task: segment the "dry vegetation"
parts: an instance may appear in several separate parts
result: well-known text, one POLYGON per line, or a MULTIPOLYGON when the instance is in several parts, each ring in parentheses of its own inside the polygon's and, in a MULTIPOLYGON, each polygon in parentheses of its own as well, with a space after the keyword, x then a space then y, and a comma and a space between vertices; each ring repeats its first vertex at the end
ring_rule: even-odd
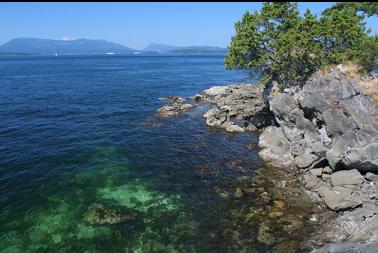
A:
POLYGON ((333 68, 338 68, 348 76, 353 79, 357 81, 359 85, 363 88, 362 94, 368 96, 373 97, 374 101, 378 103, 378 78, 375 78, 369 75, 364 71, 362 67, 355 63, 351 62, 347 62, 341 65, 331 65, 324 67, 316 72, 316 76, 317 75, 323 76, 333 68))
POLYGON ((364 72, 360 66, 354 63, 349 62, 345 64, 344 63, 343 68, 344 72, 353 79, 358 81, 359 84, 363 87, 363 91, 362 94, 372 97, 378 104, 378 78, 373 78, 375 77, 370 76, 364 72))

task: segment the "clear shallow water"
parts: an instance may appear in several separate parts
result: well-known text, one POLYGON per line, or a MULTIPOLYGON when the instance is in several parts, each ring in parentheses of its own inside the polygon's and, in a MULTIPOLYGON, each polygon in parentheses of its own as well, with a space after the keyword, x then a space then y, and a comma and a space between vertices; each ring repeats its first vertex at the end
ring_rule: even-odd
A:
POLYGON ((251 81, 245 72, 225 71, 222 57, 147 57, 95 56, 89 57, 54 57, 0 58, 0 252, 249 252, 268 249, 266 245, 259 244, 256 238, 257 224, 249 222, 248 227, 238 222, 239 213, 250 208, 253 198, 241 199, 233 191, 253 178, 256 170, 262 166, 257 154, 257 134, 229 134, 208 129, 201 118, 207 108, 197 108, 171 119, 159 119, 153 114, 163 103, 157 98, 172 95, 187 97, 214 85, 242 81, 251 81), (92 225, 82 219, 89 206, 95 203, 109 203, 135 209, 137 217, 122 224, 108 225, 92 225), (243 233, 235 240, 235 233, 243 233))

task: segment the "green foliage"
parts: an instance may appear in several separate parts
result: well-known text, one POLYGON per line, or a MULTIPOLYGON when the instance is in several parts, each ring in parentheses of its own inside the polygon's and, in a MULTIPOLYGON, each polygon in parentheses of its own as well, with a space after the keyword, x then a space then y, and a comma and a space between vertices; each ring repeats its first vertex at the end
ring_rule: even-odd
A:
POLYGON ((233 38, 229 47, 228 53, 225 60, 225 64, 227 68, 243 68, 257 70, 264 74, 263 78, 272 77, 278 79, 277 68, 285 68, 285 66, 279 66, 275 52, 277 40, 284 34, 290 31, 300 21, 298 8, 296 4, 288 3, 275 3, 265 3, 260 13, 256 12, 252 13, 246 12, 241 20, 235 24, 236 34, 233 38))
POLYGON ((275 44, 275 51, 273 55, 272 73, 274 73, 274 79, 285 86, 294 85, 301 82, 309 75, 316 70, 321 63, 322 56, 321 55, 321 46, 319 42, 313 39, 319 32, 318 30, 319 26, 316 17, 311 14, 310 11, 307 11, 304 18, 298 21, 289 29, 278 37, 275 44))
POLYGON ((353 10, 347 8, 340 11, 336 9, 327 12, 320 18, 321 30, 320 38, 322 39, 323 48, 323 52, 326 56, 326 63, 338 63, 355 58, 360 54, 363 41, 367 39, 367 34, 365 29, 362 15, 359 15, 353 10))
POLYGON ((364 50, 362 52, 358 60, 359 64, 367 71, 370 72, 374 71, 378 71, 378 35, 375 35, 365 40, 362 46, 364 50))
POLYGON ((276 81, 286 87, 299 84, 323 65, 339 63, 359 56, 361 52, 361 46, 368 37, 365 29, 364 16, 357 13, 353 8, 329 9, 319 17, 313 15, 308 9, 304 16, 300 16, 296 3, 282 2, 266 2, 260 12, 255 11, 253 14, 246 12, 241 20, 235 24, 236 35, 232 37, 225 60, 225 65, 228 69, 238 68, 261 71, 264 81, 276 81))
POLYGON ((360 11, 365 13, 369 17, 374 15, 378 15, 378 3, 376 2, 340 2, 329 8, 327 9, 322 13, 325 14, 334 10, 342 11, 343 10, 348 9, 355 12, 360 11))

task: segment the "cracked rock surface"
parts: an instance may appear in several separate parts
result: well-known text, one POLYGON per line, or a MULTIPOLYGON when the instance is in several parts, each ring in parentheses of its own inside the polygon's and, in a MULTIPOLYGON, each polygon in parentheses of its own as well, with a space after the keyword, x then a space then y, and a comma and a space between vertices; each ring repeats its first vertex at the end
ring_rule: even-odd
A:
POLYGON ((282 93, 275 96, 271 96, 269 100, 270 108, 278 125, 271 127, 282 130, 266 129, 263 133, 259 143, 262 148, 261 157, 278 166, 281 158, 276 156, 275 147, 276 143, 266 143, 265 138, 280 139, 281 147, 291 153, 292 157, 285 155, 286 159, 292 159, 292 162, 282 160, 282 168, 292 163, 303 169, 316 166, 316 162, 322 160, 327 162, 333 170, 348 169, 357 169, 364 172, 378 172, 378 106, 370 97, 362 95, 358 92, 358 84, 338 70, 334 70, 323 76, 313 76, 300 88, 285 89, 287 93, 282 93))
POLYGON ((223 129, 229 132, 257 131, 274 123, 274 119, 269 109, 263 101, 263 95, 264 87, 253 84, 237 84, 239 85, 219 86, 214 86, 209 89, 203 91, 202 94, 204 100, 210 102, 213 106, 209 111, 204 114, 204 117, 208 126, 223 129))

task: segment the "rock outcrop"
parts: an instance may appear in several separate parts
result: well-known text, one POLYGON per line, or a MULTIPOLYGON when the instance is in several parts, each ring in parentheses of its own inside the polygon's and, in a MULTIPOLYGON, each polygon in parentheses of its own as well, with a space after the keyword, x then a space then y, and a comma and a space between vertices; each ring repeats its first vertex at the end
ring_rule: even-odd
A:
POLYGON ((202 92, 202 99, 213 104, 213 107, 203 115, 208 126, 222 129, 228 132, 233 132, 256 131, 274 123, 274 119, 269 109, 264 102, 262 94, 264 90, 263 87, 252 84, 238 84, 240 85, 220 86, 214 86, 202 92))
POLYGON ((372 98, 361 94, 359 86, 357 82, 349 78, 340 70, 334 69, 324 76, 316 75, 311 78, 301 87, 285 89, 283 93, 271 94, 268 99, 270 107, 277 125, 268 127, 260 135, 259 146, 261 150, 259 154, 262 159, 272 166, 283 168, 297 168, 302 173, 303 183, 309 196, 314 200, 324 202, 329 209, 339 212, 339 217, 323 228, 317 238, 320 245, 328 244, 315 252, 376 252, 375 246, 378 239, 378 194, 377 177, 374 173, 378 173, 378 107, 372 98))
POLYGON ((181 103, 185 101, 186 101, 186 99, 181 97, 175 96, 167 96, 169 97, 158 98, 161 100, 171 102, 177 103, 181 103))
MULTIPOLYGON (((323 75, 318 74, 311 77, 300 87, 287 88, 282 93, 272 85, 270 91, 258 85, 244 84, 212 87, 192 97, 193 101, 209 102, 212 106, 203 116, 208 126, 235 133, 249 131, 260 131, 259 145, 261 149, 259 155, 269 165, 289 171, 298 171, 304 187, 303 191, 313 201, 338 212, 339 217, 322 228, 312 241, 316 242, 315 249, 324 246, 313 253, 338 252, 376 252, 378 237, 378 107, 374 100, 363 93, 358 81, 349 78, 339 67, 323 75)), ((194 107, 196 105, 175 103, 161 108, 158 113, 163 116, 170 116, 194 107)), ((259 232, 259 240, 266 244, 271 243, 267 227, 261 226, 259 232)), ((177 102, 181 99, 172 97, 171 101, 177 102)))
POLYGON ((358 83, 348 77, 339 70, 333 70, 324 76, 313 76, 300 88, 285 89, 285 93, 269 97, 270 108, 278 125, 271 127, 278 130, 266 129, 271 139, 280 139, 282 149, 288 150, 292 156, 285 155, 285 161, 278 157, 272 145, 277 144, 266 145, 264 133, 260 139, 260 145, 263 149, 261 153, 261 157, 278 166, 279 161, 271 162, 275 159, 281 160, 284 168, 290 163, 296 164, 299 168, 304 169, 318 166, 327 162, 333 170, 346 169, 357 169, 364 172, 369 171, 378 172, 378 106, 372 99, 359 93, 358 83), (292 159, 291 163, 286 159, 292 159))
POLYGON ((320 230, 313 236, 313 243, 317 243, 321 244, 328 243, 319 249, 313 251, 312 253, 358 253, 356 252, 365 253, 370 253, 377 252, 378 242, 378 216, 371 210, 361 208, 348 212, 346 212, 341 216, 331 221, 320 230))
POLYGON ((158 111, 159 116, 162 117, 168 117, 175 116, 181 112, 183 112, 191 109, 197 106, 193 104, 186 104, 176 103, 172 103, 174 104, 170 104, 162 106, 158 111))

